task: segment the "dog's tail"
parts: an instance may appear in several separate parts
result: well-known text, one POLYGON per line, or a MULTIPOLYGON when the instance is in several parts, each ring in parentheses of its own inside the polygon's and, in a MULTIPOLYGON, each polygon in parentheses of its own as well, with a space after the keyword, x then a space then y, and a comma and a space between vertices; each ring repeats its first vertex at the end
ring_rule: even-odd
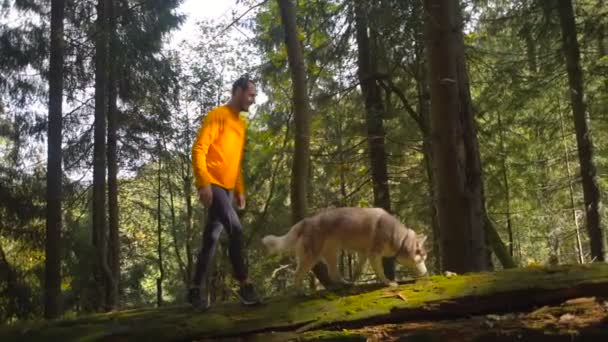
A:
POLYGON ((262 238, 262 242, 266 247, 269 254, 278 254, 289 250, 293 248, 296 242, 301 224, 298 223, 290 229, 288 233, 282 236, 268 235, 262 238))

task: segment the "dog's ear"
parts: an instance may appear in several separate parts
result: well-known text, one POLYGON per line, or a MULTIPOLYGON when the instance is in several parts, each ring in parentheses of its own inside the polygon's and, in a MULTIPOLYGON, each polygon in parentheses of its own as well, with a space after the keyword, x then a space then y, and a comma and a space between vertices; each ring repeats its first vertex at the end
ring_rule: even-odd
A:
POLYGON ((423 235, 420 236, 418 240, 419 245, 422 246, 425 242, 427 238, 427 236, 423 234, 423 235))

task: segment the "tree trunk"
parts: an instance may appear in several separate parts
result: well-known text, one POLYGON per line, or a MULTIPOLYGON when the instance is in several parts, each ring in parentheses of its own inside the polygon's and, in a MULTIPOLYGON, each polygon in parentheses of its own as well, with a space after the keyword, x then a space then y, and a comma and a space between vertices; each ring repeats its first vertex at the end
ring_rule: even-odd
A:
POLYGON ((505 269, 511 268, 515 268, 517 265, 508 250, 497 231, 494 225, 491 221, 487 213, 484 219, 484 224, 486 237, 488 242, 492 248, 497 258, 505 269))
POLYGON ((576 27, 572 0, 563 0, 559 2, 558 9, 562 33, 562 41, 565 56, 572 110, 576 134, 586 214, 587 228, 590 240, 592 258, 600 263, 606 260, 606 242, 605 235, 602 229, 599 212, 600 202, 600 193, 596 175, 596 169, 593 159, 594 150, 589 126, 589 119, 584 97, 583 80, 583 74, 580 62, 580 53, 577 38, 576 27))
POLYGON ((532 25, 526 24, 522 31, 523 38, 525 42, 526 48, 526 53, 528 68, 532 74, 536 74, 537 70, 536 43, 532 35, 532 25))
MULTIPOLYGON (((171 179, 171 172, 167 170, 166 175, 166 180, 165 180, 169 195, 169 206, 171 218, 171 232, 173 240, 173 247, 177 262, 178 269, 182 276, 182 279, 186 288, 190 285, 189 278, 187 275, 187 271, 186 266, 181 255, 180 248, 178 233, 177 228, 177 224, 175 204, 174 198, 173 183, 171 179)), ((163 142, 164 148, 167 152, 166 142, 163 142)))
POLYGON ((162 166, 161 149, 160 140, 157 143, 158 162, 157 189, 157 247, 158 267, 159 275, 156 281, 157 293, 157 306, 161 307, 163 303, 163 292, 162 283, 164 279, 164 275, 162 241, 162 235, 161 212, 161 201, 162 195, 161 178, 162 166))
POLYGON ((184 189, 184 193, 186 205, 185 233, 186 261, 186 268, 187 284, 191 284, 191 280, 193 275, 193 269, 194 263, 191 240, 192 240, 192 221, 193 217, 192 194, 192 180, 190 174, 190 164, 188 161, 186 168, 189 174, 183 175, 184 189))
MULTIPOLYGON (((356 38, 358 54, 358 76, 365 103, 367 133, 374 199, 374 206, 383 208, 391 213, 391 207, 385 146, 385 131, 383 125, 383 109, 381 87, 377 82, 377 78, 372 48, 368 34, 369 27, 367 19, 369 15, 365 5, 370 3, 360 0, 354 2, 355 8, 356 38)), ((394 280, 395 275, 394 259, 386 257, 383 261, 384 271, 388 279, 394 280)))
MULTIPOLYGON (((427 177, 427 182, 429 201, 429 212, 431 220, 431 225, 433 237, 432 241, 434 254, 434 265, 437 272, 441 271, 440 233, 435 202, 435 176, 433 168, 431 138, 429 134, 430 116, 429 89, 428 91, 427 73, 425 65, 423 64, 420 67, 420 71, 418 82, 418 103, 419 115, 424 125, 424 129, 420 128, 423 136, 423 147, 422 145, 423 156, 427 177)), ((421 59, 420 63, 424 63, 421 59)))
MULTIPOLYGON (((606 25, 604 22, 600 22, 598 29, 597 38, 598 51, 599 55, 600 58, 604 57, 608 53, 606 47, 606 37, 605 35, 606 25)), ((598 8, 598 13, 601 13, 601 11, 604 11, 604 0, 598 0, 597 6, 598 8)))
POLYGON ((51 38, 49 72, 49 98, 47 164, 46 225, 45 253, 44 314, 45 318, 50 319, 57 318, 61 312, 61 234, 62 220, 61 216, 62 186, 62 112, 63 88, 64 41, 63 37, 64 25, 64 16, 65 2, 61 0, 52 0, 51 5, 51 38))
MULTIPOLYGON (((348 197, 346 188, 345 159, 344 155, 343 128, 343 122, 342 113, 339 109, 337 113, 337 137, 338 161, 339 165, 338 170, 340 194, 339 201, 339 206, 343 207, 347 206, 348 197)), ((340 262, 339 267, 340 273, 343 277, 347 277, 346 265, 346 261, 348 252, 343 250, 340 253, 340 262)), ((351 279, 350 270, 349 271, 349 279, 351 279)))
POLYGON ((487 269, 489 264, 485 241, 484 223, 485 215, 482 193, 481 170, 467 76, 458 2, 434 0, 425 0, 427 49, 429 63, 431 106, 431 127, 433 163, 436 171, 436 198, 442 250, 442 269, 460 273, 487 269))
POLYGON ((563 117, 562 117, 561 108, 559 113, 560 117, 560 125, 564 150, 564 155, 566 163, 566 167, 568 180, 569 196, 570 204, 572 212, 572 216, 575 229, 575 237, 576 241, 574 250, 577 257, 577 261, 581 264, 585 262, 584 258, 584 254, 581 241, 580 232, 580 227, 578 221, 576 206, 576 203, 574 199, 574 191, 572 179, 572 175, 570 163, 570 158, 565 132, 563 117))
POLYGON ((118 305, 119 289, 120 265, 119 216, 118 193, 118 182, 117 178, 118 168, 117 133, 118 128, 117 121, 118 112, 117 103, 117 78, 118 48, 116 20, 116 13, 114 0, 108 0, 108 12, 110 29, 109 54, 108 104, 107 123, 107 150, 108 172, 108 201, 109 223, 109 237, 108 248, 109 260, 108 260, 112 275, 111 283, 107 284, 107 305, 108 309, 115 309, 118 305))
MULTIPOLYGON (((422 149, 427 178, 427 188, 429 199, 428 206, 431 219, 434 266, 436 272, 441 272, 440 234, 436 208, 435 193, 435 173, 433 169, 431 140, 430 131, 430 108, 429 77, 424 45, 424 19, 421 13, 423 12, 422 3, 415 2, 412 8, 413 17, 416 18, 415 30, 415 35, 416 43, 415 48, 417 68, 416 73, 418 104, 418 120, 414 119, 418 124, 422 136, 423 142, 422 149)), ((414 113, 409 114, 414 115, 414 113)))
MULTIPOLYGON (((423 156, 427 177, 427 188, 429 199, 429 205, 432 233, 432 240, 434 264, 435 272, 441 272, 441 259, 440 236, 440 231, 435 204, 435 186, 434 188, 435 178, 433 168, 432 153, 432 149, 430 141, 423 141, 423 156)), ((425 140, 430 140, 430 137, 426 137, 425 140)))
MULTIPOLYGON (((310 115, 309 100, 307 90, 306 71, 301 43, 298 37, 296 22, 296 12, 295 7, 291 0, 277 0, 280 9, 282 24, 285 30, 285 42, 287 49, 288 59, 292 82, 295 129, 295 141, 292 173, 291 196, 292 220, 294 224, 307 216, 307 177, 309 173, 309 167, 310 155, 309 151, 310 135, 310 115)), ((313 267, 313 271, 322 284, 326 287, 331 283, 328 276, 326 267, 321 262, 313 267)))
MULTIPOLYGON (((182 168, 181 168, 186 208, 185 231, 186 264, 187 284, 191 284, 191 280, 193 276, 194 260, 193 256, 192 239, 193 232, 192 227, 193 217, 192 194, 192 180, 191 161, 189 157, 189 153, 187 151, 181 154, 182 168)), ((186 112, 186 128, 185 133, 186 141, 190 141, 191 133, 190 120, 188 115, 186 112)))
POLYGON ((107 59, 108 47, 108 19, 107 13, 109 0, 99 0, 97 4, 97 17, 95 37, 95 108, 94 141, 93 188, 92 220, 93 224, 93 243, 96 253, 95 263, 93 269, 98 295, 95 300, 98 309, 105 308, 107 301, 105 288, 109 285, 110 273, 107 261, 107 251, 106 210, 105 194, 106 188, 106 129, 108 77, 107 73, 108 67, 107 59))
POLYGON ((512 223, 511 215, 511 211, 510 190, 508 178, 507 153, 505 146, 504 139, 504 131, 502 123, 500 111, 498 114, 499 136, 501 152, 502 175, 504 185, 506 206, 506 210, 507 228, 509 240, 509 254, 512 258, 514 255, 514 239, 512 223))
POLYGON ((278 0, 281 13, 281 18, 285 31, 285 42, 287 47, 289 66, 291 73, 293 96, 293 102, 295 118, 295 147, 292 171, 292 189, 291 193, 292 211, 293 222, 296 222, 307 216, 307 180, 309 167, 310 115, 309 100, 306 85, 306 72, 303 54, 301 44, 297 34, 295 6, 290 0, 278 0))
MULTIPOLYGON (((489 229, 495 229, 494 226, 486 227, 485 224, 487 215, 486 210, 481 161, 481 155, 477 135, 477 130, 472 100, 465 52, 464 37, 462 30, 463 18, 460 6, 456 6, 453 15, 458 26, 457 35, 457 59, 456 63, 461 107, 460 108, 460 119, 463 124, 464 132, 463 136, 466 153, 466 181, 470 198, 467 210, 470 214, 471 254, 471 262, 474 270, 489 270, 493 269, 491 254, 491 249, 487 246, 491 243, 487 236, 489 229)), ((498 239, 501 244, 502 240, 498 239)))

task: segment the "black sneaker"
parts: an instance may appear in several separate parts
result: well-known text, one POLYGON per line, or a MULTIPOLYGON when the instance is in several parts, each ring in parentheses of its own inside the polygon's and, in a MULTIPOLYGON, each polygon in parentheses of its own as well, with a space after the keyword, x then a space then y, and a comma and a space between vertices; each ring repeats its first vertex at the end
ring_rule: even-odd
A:
POLYGON ((194 309, 199 310, 203 310, 208 309, 209 305, 206 299, 201 298, 200 288, 191 288, 188 292, 188 301, 192 306, 194 309))
POLYGON ((255 305, 260 303, 261 302, 252 284, 247 284, 243 286, 242 285, 238 292, 238 295, 241 301, 244 305, 255 305))

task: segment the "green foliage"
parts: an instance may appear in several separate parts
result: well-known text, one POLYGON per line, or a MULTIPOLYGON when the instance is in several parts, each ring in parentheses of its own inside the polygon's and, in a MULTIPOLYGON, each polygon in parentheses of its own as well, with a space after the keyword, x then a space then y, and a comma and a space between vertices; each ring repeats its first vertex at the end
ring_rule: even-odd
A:
MULTIPOLYGON (((579 169, 566 74, 560 43, 561 35, 556 13, 539 2, 517 2, 505 7, 479 6, 480 19, 468 41, 473 94, 477 109, 486 188, 486 197, 490 213, 502 227, 506 227, 508 216, 514 228, 516 256, 523 262, 546 262, 548 255, 558 257, 560 262, 570 263, 578 260, 575 240, 576 222, 580 227, 584 255, 589 253, 586 240, 583 198, 578 175, 579 169), (511 203, 506 203, 506 184, 503 175, 506 171, 511 203)), ((602 142, 606 137, 599 128, 602 124, 601 116, 605 109, 606 93, 598 92, 597 84, 605 77, 589 70, 594 67, 598 52, 584 47, 583 64, 588 103, 591 115, 591 126, 596 148, 596 161, 599 175, 606 167, 602 142)), ((592 2, 577 2, 577 11, 585 14, 592 2)), ((585 27, 584 22, 591 19, 585 16, 579 16, 579 27, 585 27)), ((600 187, 605 187, 605 177, 599 176, 600 187)), ((602 211, 602 220, 606 219, 606 211, 602 211)), ((590 38, 582 35, 581 43, 590 38)))

